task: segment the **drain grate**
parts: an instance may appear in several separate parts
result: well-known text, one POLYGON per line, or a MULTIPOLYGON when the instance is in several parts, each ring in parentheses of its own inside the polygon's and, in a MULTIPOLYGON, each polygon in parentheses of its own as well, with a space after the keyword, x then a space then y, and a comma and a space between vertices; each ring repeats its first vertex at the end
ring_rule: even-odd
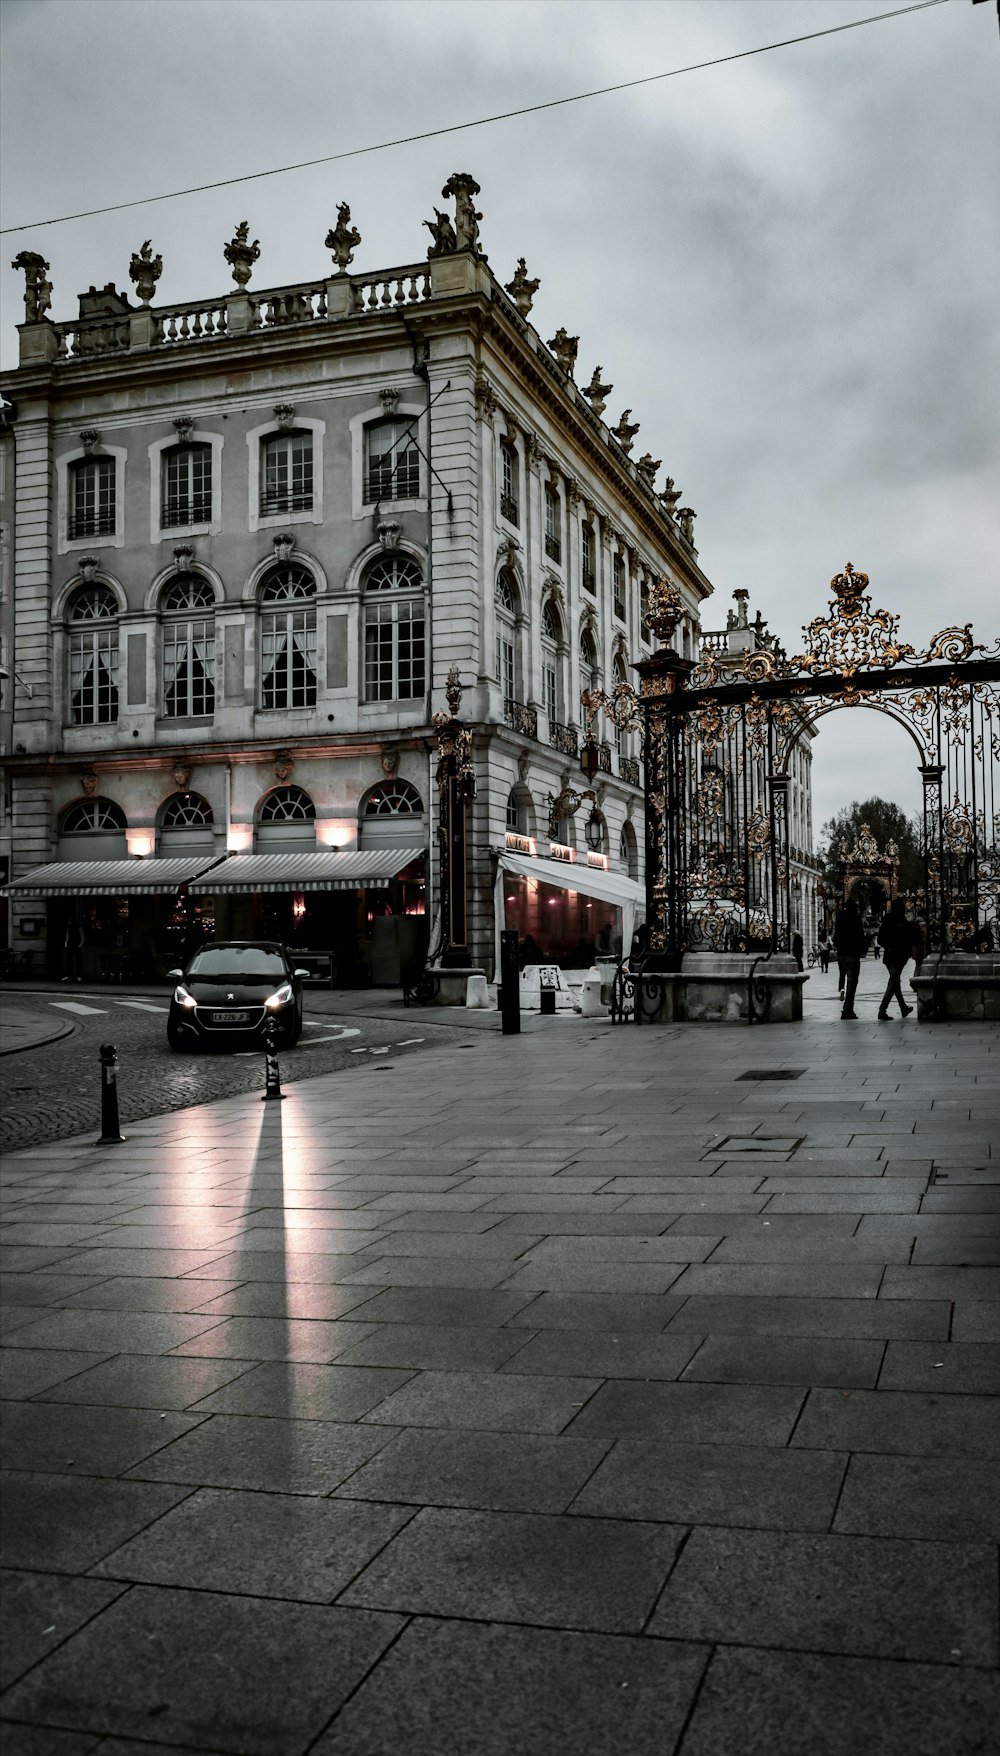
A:
POLYGON ((807 1069, 765 1069, 763 1070, 749 1070, 737 1076, 738 1081, 752 1080, 757 1081, 786 1081, 799 1079, 807 1069))

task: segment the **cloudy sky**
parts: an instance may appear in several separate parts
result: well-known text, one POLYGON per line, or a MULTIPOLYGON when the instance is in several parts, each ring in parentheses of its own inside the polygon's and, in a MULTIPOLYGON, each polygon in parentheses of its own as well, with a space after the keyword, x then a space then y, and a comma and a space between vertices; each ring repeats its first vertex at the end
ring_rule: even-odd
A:
MULTIPOLYGON (((54 319, 73 318, 80 289, 126 278, 130 254, 148 236, 165 259, 160 301, 222 293, 230 282, 221 247, 244 216, 262 246, 255 287, 319 278, 328 268, 322 241, 342 199, 363 235, 356 271, 419 261, 429 239, 422 227, 452 170, 471 170, 480 182, 484 248, 504 281, 521 253, 542 284, 533 315, 544 337, 561 325, 581 337, 578 378, 599 362, 614 386, 609 415, 629 405, 642 425, 637 448, 662 458, 698 515, 699 557, 718 594, 704 624, 722 626, 733 588, 743 585, 791 651, 804 621, 825 608, 828 580, 848 558, 871 574, 874 602, 901 613, 903 636, 919 647, 941 625, 971 620, 980 639, 1000 630, 997 454, 1000 399, 997 335, 1000 39, 995 7, 954 0, 923 11, 627 91, 298 172, 58 225, 6 232, 3 241, 3 363, 14 363, 21 285, 8 264, 20 248, 40 249, 51 264, 54 319)), ((4 228, 207 183, 448 126, 700 62, 893 9, 870 0, 471 0, 281 0, 4 0, 4 228)), ((859 709, 827 717, 815 744, 815 826, 843 803, 878 792, 914 810, 919 789, 905 733, 859 709)))

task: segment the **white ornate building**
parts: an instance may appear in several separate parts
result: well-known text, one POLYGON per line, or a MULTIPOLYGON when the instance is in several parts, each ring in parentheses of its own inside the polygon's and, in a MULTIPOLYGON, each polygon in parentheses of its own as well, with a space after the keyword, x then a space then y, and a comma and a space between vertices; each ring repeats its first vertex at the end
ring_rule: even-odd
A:
POLYGON ((451 665, 461 674, 477 779, 468 858, 473 959, 492 970, 499 909, 543 951, 570 962, 604 927, 620 934, 641 894, 642 788, 636 739, 599 721, 600 766, 591 797, 579 767, 582 689, 613 686, 651 644, 642 609, 651 582, 666 573, 683 596, 685 651, 696 654, 700 605, 711 589, 692 542, 693 517, 648 452, 637 460, 631 410, 611 429, 599 367, 584 390, 575 382, 576 341, 562 329, 547 343, 529 319, 536 291, 522 261, 505 288, 481 254, 473 180, 456 175, 445 188, 456 209, 433 220, 429 260, 366 275, 349 267, 359 239, 345 207, 327 240, 335 270, 311 283, 260 292, 248 286, 258 249, 244 224, 224 250, 236 287, 198 302, 153 304, 161 263, 146 246, 129 266, 140 304, 110 286, 81 295, 78 318, 53 322, 48 265, 28 252, 19 366, 3 390, 17 411, 2 442, 5 819, 12 869, 10 944, 58 970, 67 923, 83 924, 85 973, 162 972, 197 931, 272 934, 334 955, 341 980, 394 980, 433 922, 438 864, 433 717, 451 665))

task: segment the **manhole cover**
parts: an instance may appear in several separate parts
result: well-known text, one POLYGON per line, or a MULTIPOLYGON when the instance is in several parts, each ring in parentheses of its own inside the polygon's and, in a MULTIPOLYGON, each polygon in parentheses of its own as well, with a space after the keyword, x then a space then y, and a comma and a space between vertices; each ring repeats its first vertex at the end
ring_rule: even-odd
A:
POLYGON ((736 1080, 773 1081, 795 1080, 802 1076, 806 1069, 765 1069, 763 1070, 749 1070, 738 1076, 736 1080))

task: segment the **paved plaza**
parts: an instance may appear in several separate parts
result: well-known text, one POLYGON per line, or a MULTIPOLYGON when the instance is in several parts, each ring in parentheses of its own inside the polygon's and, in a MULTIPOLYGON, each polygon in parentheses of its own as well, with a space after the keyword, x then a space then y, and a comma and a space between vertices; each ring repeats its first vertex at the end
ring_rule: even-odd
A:
POLYGON ((859 1024, 840 1023, 828 981, 801 1026, 624 1028, 581 1018, 535 1019, 521 1038, 502 1038, 496 1018, 462 1019, 407 1056, 359 1056, 349 1069, 292 1084, 280 1105, 249 1093, 129 1124, 125 1146, 95 1148, 95 1131, 6 1159, 3 1391, 4 1756, 164 1756, 165 1750, 281 1756, 976 1756, 998 1750, 997 1636, 1000 1031, 985 1025, 878 1024, 869 992, 859 1024))

